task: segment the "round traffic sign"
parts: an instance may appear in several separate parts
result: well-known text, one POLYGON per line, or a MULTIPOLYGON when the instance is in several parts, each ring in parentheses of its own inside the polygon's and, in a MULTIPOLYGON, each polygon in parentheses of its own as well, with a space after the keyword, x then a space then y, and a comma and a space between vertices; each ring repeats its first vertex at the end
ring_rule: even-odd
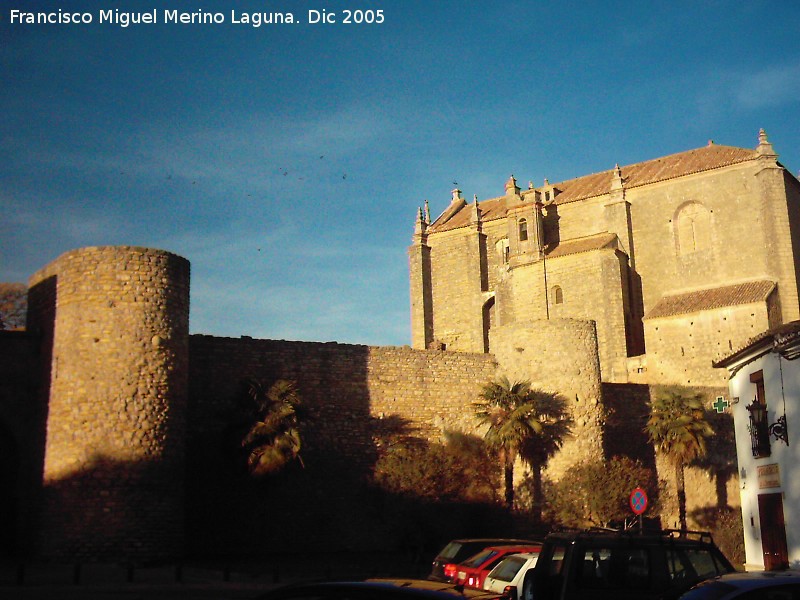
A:
POLYGON ((640 515, 645 512, 648 504, 648 500, 647 495, 644 489, 637 487, 632 492, 629 500, 630 506, 635 515, 640 515))

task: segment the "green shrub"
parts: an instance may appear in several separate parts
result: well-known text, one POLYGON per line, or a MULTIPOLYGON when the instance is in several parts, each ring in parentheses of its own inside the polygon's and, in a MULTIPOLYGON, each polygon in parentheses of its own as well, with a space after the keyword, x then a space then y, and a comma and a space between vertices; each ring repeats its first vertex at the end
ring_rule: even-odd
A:
POLYGON ((650 501, 647 512, 651 514, 657 511, 654 502, 657 496, 657 480, 653 471, 626 457, 615 457, 606 462, 583 462, 570 467, 558 483, 550 483, 547 487, 547 516, 551 521, 572 527, 607 526, 634 516, 629 505, 630 494, 637 486, 647 490, 650 501))
POLYGON ((700 527, 711 532, 715 542, 723 553, 737 569, 742 569, 745 562, 744 536, 741 510, 737 508, 726 507, 722 508, 713 507, 694 510, 691 516, 700 527))
POLYGON ((403 496, 439 502, 493 502, 497 501, 498 468, 489 456, 483 443, 462 435, 451 434, 446 444, 430 444, 417 440, 406 440, 385 449, 375 465, 374 482, 384 491, 403 496))

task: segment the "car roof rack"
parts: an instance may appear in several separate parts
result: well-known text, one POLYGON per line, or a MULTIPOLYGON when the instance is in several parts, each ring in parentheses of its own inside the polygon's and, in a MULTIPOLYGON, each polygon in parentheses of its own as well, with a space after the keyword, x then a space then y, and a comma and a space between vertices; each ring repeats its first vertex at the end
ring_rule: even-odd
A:
POLYGON ((689 530, 673 529, 663 529, 662 533, 672 538, 689 538, 713 544, 714 542, 712 535, 710 531, 689 530))
POLYGON ((551 531, 552 534, 573 535, 576 537, 585 537, 593 535, 609 535, 632 538, 639 537, 655 537, 672 540, 679 540, 688 539, 705 543, 715 544, 711 532, 707 531, 673 529, 651 528, 646 528, 641 531, 637 528, 629 529, 620 529, 601 527, 580 528, 560 527, 551 531))

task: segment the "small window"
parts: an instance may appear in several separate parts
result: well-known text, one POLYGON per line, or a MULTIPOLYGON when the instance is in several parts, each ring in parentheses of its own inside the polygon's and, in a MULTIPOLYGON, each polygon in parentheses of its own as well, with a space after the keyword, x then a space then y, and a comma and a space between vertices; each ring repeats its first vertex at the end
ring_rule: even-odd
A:
POLYGON ((554 304, 563 304, 564 301, 562 288, 559 286, 553 286, 551 293, 552 300, 554 304))
POLYGON ((763 375, 763 371, 758 371, 750 374, 750 380, 755 386, 755 396, 751 405, 746 407, 750 413, 750 421, 749 430, 751 437, 752 453, 755 458, 769 457, 771 454, 767 409, 763 375))
POLYGON ((581 570, 578 580, 578 587, 586 589, 603 590, 640 590, 647 589, 650 584, 650 568, 647 550, 640 548, 600 548, 587 548, 583 554, 581 570))
POLYGON ((518 221, 519 237, 519 242, 527 241, 528 239, 527 221, 523 218, 518 221))
POLYGON ((609 574, 611 561, 611 550, 607 548, 594 548, 586 550, 580 563, 581 566, 577 584, 579 588, 598 589, 610 588, 609 574))
POLYGON ((691 564, 698 576, 704 578, 710 578, 720 574, 721 570, 717 564, 712 554, 706 549, 686 549, 686 557, 691 564))
POLYGON ((479 553, 471 558, 460 563, 463 566, 470 567, 470 568, 484 565, 499 555, 499 550, 490 549, 479 553))
POLYGON ((491 578, 506 582, 511 582, 525 563, 527 559, 522 557, 514 556, 506 557, 490 574, 491 578))
POLYGON ((509 250, 509 242, 507 238, 502 238, 495 243, 495 247, 497 252, 501 259, 502 263, 508 263, 510 251, 509 250))

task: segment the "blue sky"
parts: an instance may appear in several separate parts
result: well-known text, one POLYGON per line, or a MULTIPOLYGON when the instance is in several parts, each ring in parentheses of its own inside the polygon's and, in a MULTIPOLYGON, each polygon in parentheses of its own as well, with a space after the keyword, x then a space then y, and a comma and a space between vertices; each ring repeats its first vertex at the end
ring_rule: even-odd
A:
POLYGON ((705 145, 710 138, 721 144, 755 148, 759 127, 766 130, 785 167, 800 172, 800 4, 793 2, 489 2, 444 0, 199 2, 1 0, 0 21, 0 281, 21 281, 68 249, 99 245, 135 245, 166 249, 186 257, 192 263, 191 332, 218 335, 401 346, 410 342, 407 254, 417 208, 428 198, 434 217, 446 208, 454 180, 467 198, 499 196, 510 173, 522 183, 562 180, 705 145), (94 16, 91 25, 10 23, 12 11, 83 11, 94 16), (99 10, 150 11, 156 8, 162 23, 125 27, 99 22, 99 10), (292 12, 300 23, 256 27, 231 23, 231 12, 292 12), (224 13, 224 25, 163 24, 163 9, 224 13), (344 9, 383 10, 382 24, 343 24, 344 9), (325 25, 306 23, 309 8, 336 14, 338 23, 325 25))

